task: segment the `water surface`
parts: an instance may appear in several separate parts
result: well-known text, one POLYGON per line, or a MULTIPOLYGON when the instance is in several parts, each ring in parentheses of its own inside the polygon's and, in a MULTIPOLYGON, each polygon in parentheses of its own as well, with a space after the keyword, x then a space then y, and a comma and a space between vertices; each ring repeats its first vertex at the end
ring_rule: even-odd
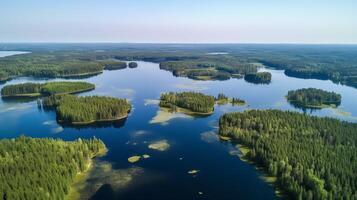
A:
MULTIPOLYGON (((273 187, 265 183, 261 178, 261 174, 252 166, 242 161, 235 155, 231 155, 235 148, 229 143, 219 141, 216 136, 218 120, 223 113, 255 108, 260 109, 272 108, 286 110, 291 110, 319 116, 327 116, 357 122, 357 108, 355 101, 357 97, 357 91, 353 88, 334 84, 330 81, 299 79, 285 76, 283 72, 278 70, 262 69, 272 73, 272 83, 268 85, 257 85, 246 82, 242 79, 232 79, 225 81, 196 81, 180 77, 175 77, 169 72, 160 70, 158 64, 145 62, 138 62, 138 68, 113 71, 106 71, 102 74, 81 80, 96 84, 96 89, 80 95, 105 95, 130 99, 133 105, 133 109, 127 120, 120 123, 80 128, 76 127, 63 127, 56 122, 56 117, 54 111, 46 111, 38 108, 35 100, 0 100, 0 138, 9 138, 16 137, 22 134, 34 137, 51 137, 72 140, 79 138, 89 138, 94 136, 103 140, 109 149, 108 154, 100 159, 87 186, 82 190, 84 197, 96 199, 234 199, 279 199, 275 195, 273 187), (224 92, 227 96, 240 98, 247 101, 249 105, 233 107, 229 105, 216 106, 214 114, 207 117, 195 118, 181 114, 172 114, 161 112, 156 101, 162 92, 175 91, 192 91, 192 90, 214 95, 224 92), (336 92, 342 94, 342 103, 338 109, 327 108, 321 110, 305 111, 295 108, 285 101, 285 96, 288 90, 301 88, 314 87, 336 92), (159 151, 148 148, 149 143, 166 140, 170 146, 166 151, 159 151), (147 154, 151 157, 135 163, 130 163, 126 160, 131 156, 147 154), (195 174, 189 174, 189 170, 200 170, 195 174)), ((19 78, 0 86, 0 90, 4 85, 27 82, 45 82, 47 79, 19 78)), ((64 79, 54 79, 59 82, 64 79)))

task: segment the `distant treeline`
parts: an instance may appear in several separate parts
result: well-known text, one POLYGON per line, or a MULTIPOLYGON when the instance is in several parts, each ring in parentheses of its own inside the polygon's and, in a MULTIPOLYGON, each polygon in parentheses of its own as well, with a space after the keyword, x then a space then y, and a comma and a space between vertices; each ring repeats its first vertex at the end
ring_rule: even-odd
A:
POLYGON ((303 78, 329 79, 336 83, 342 83, 350 86, 357 87, 357 47, 352 45, 237 45, 164 45, 152 44, 148 45, 132 44, 115 45, 117 44, 91 46, 86 44, 80 45, 26 45, 7 44, 2 48, 8 50, 25 50, 31 53, 0 58, 0 82, 10 78, 19 76, 64 77, 76 75, 82 76, 99 73, 106 67, 99 62, 113 59, 124 60, 140 60, 160 63, 161 68, 172 72, 178 76, 186 76, 190 78, 208 80, 225 80, 230 77, 241 77, 241 75, 256 73, 258 67, 263 65, 284 70, 286 75, 303 78), (227 52, 223 55, 209 54, 212 52, 227 52), (190 72, 198 69, 199 72, 190 72), (101 48, 100 52, 95 48, 101 48))
POLYGON ((336 119, 315 117, 293 112, 287 112, 275 110, 251 110, 240 113, 231 113, 225 114, 220 118, 219 125, 219 133, 223 136, 229 136, 236 142, 247 147, 250 151, 245 156, 260 166, 264 167, 268 174, 277 177, 277 185, 285 191, 288 196, 293 199, 319 200, 328 199, 357 199, 357 146, 357 124, 342 122, 336 119))
POLYGON ((119 99, 110 97, 98 96, 90 96, 80 97, 72 95, 54 95, 44 98, 43 103, 44 107, 56 107, 57 118, 60 122, 64 123, 77 124, 86 124, 95 122, 100 121, 112 121, 121 119, 126 117, 130 111, 132 105, 125 99, 119 99))
POLYGON ((67 194, 74 179, 78 173, 87 170, 90 159, 105 151, 107 149, 101 140, 95 139, 78 140, 70 142, 66 142, 58 139, 35 139, 23 136, 15 139, 0 139, 0 199, 5 200, 44 199, 64 199, 67 194))
POLYGON ((203 113, 209 113, 213 112, 214 108, 215 100, 213 96, 211 96, 205 95, 201 93, 191 92, 185 92, 177 93, 172 92, 168 93, 165 93, 161 94, 160 101, 160 106, 169 108, 173 110, 177 110, 177 107, 182 108, 184 108, 194 112, 203 113))
POLYGON ((272 75, 270 74, 272 73, 266 72, 257 72, 259 73, 247 74, 245 75, 244 78, 247 82, 258 84, 267 84, 271 82, 272 75))
POLYGON ((330 92, 319 89, 313 88, 303 88, 305 89, 301 89, 290 91, 288 92, 287 96, 287 100, 291 103, 297 106, 302 107, 310 108, 314 108, 331 105, 338 106, 341 104, 341 95, 334 92, 330 92))
POLYGON ((48 82, 46 83, 27 83, 11 85, 8 85, 2 88, 1 93, 1 95, 4 97, 29 96, 51 95, 54 94, 68 94, 82 92, 92 90, 95 88, 95 85, 90 83, 84 82, 48 82))

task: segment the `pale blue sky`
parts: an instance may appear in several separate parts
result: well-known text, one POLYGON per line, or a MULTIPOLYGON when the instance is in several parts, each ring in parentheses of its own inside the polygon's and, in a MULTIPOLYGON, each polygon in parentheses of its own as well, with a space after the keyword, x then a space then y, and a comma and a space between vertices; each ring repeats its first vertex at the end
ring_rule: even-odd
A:
POLYGON ((155 42, 164 43, 168 42, 193 43, 357 43, 357 0, 207 0, 0 0, 0 42, 155 42))

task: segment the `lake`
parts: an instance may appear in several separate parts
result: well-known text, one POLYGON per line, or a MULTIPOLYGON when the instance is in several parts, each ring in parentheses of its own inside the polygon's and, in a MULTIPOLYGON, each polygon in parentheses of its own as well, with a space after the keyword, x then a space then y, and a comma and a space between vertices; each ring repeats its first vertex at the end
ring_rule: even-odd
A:
POLYGON ((18 51, 0 51, 0 58, 3 57, 14 55, 23 54, 29 53, 30 52, 18 51))
MULTIPOLYGON (((296 111, 319 116, 328 116, 357 123, 357 108, 354 103, 357 98, 357 90, 350 87, 335 84, 330 81, 292 78, 285 76, 282 70, 260 69, 272 73, 272 83, 268 85, 257 85, 248 83, 242 79, 232 79, 225 81, 196 81, 181 77, 175 77, 169 72, 160 70, 158 63, 138 62, 138 68, 113 71, 106 71, 99 75, 81 80, 96 84, 96 89, 80 95, 106 95, 114 97, 127 98, 132 102, 133 108, 127 120, 119 122, 88 127, 63 127, 56 122, 55 111, 38 109, 36 100, 0 100, 0 138, 12 138, 23 134, 32 137, 52 137, 67 140, 96 137, 104 141, 109 151, 104 157, 98 158, 95 167, 86 184, 78 187, 84 198, 101 199, 240 199, 280 199, 275 194, 274 188, 264 181, 260 172, 252 166, 240 160, 237 154, 237 150, 232 144, 218 140, 217 135, 219 117, 226 112, 242 111, 246 109, 265 109, 269 108, 296 111), (192 117, 182 114, 174 114, 161 111, 156 103, 161 93, 171 91, 197 91, 212 95, 223 93, 230 97, 237 97, 247 101, 247 106, 236 106, 226 105, 216 106, 214 114, 207 117, 192 117), (285 96, 289 90, 308 87, 314 87, 330 91, 334 91, 342 95, 341 107, 335 108, 327 108, 320 110, 309 110, 303 111, 290 105, 286 100, 285 96), (154 142, 161 142, 168 143, 169 147, 164 152, 147 147, 154 142), (150 158, 142 159, 135 163, 127 162, 130 156, 149 154, 150 158), (187 173, 193 170, 198 173, 187 173)), ((18 78, 0 85, 0 90, 4 85, 28 82, 45 82, 49 79, 18 78)), ((51 79, 51 81, 59 81, 64 79, 51 79)))

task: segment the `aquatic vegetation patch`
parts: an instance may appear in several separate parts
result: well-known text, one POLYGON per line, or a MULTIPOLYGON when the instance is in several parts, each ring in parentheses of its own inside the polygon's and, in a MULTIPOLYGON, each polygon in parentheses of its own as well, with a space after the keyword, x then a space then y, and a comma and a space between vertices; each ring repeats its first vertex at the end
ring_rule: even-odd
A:
POLYGON ((147 154, 145 154, 141 156, 145 159, 147 159, 151 157, 151 156, 147 154))
POLYGON ((59 126, 51 129, 51 133, 56 133, 54 134, 60 133, 64 131, 63 127, 59 126))
POLYGON ((49 120, 44 122, 43 121, 43 125, 52 125, 56 124, 56 121, 52 120, 49 120))
POLYGON ((194 117, 187 115, 186 115, 182 113, 174 113, 169 111, 169 109, 161 108, 157 111, 157 115, 152 118, 149 123, 152 124, 158 123, 163 125, 167 125, 169 121, 174 119, 179 118, 191 119, 194 117))
POLYGON ((200 170, 193 169, 193 170, 188 171, 188 174, 193 174, 191 175, 196 174, 199 172, 200 172, 200 170))
POLYGON ((146 99, 145 98, 144 103, 145 106, 152 105, 157 105, 161 102, 159 100, 155 99, 146 99))
POLYGON ((128 158, 128 162, 133 163, 138 162, 141 158, 141 156, 139 156, 135 155, 137 156, 132 156, 128 158))
POLYGON ((208 132, 201 133, 201 139, 206 142, 209 143, 213 143, 219 141, 219 138, 216 132, 212 131, 208 131, 208 132))
POLYGON ((148 148, 155 150, 162 151, 166 151, 170 146, 170 145, 167 140, 158 140, 160 141, 156 141, 150 144, 149 144, 148 148))
POLYGON ((114 192, 117 192, 128 187, 133 181, 144 173, 144 169, 139 167, 132 167, 125 169, 113 169, 112 163, 99 161, 93 162, 93 166, 87 177, 79 184, 77 184, 75 189, 80 195, 80 199, 90 199, 98 190, 100 188, 104 185, 108 184, 113 188, 114 192))
POLYGON ((180 83, 175 85, 176 88, 181 89, 187 90, 200 91, 209 89, 209 87, 208 87, 206 82, 202 82, 194 81, 195 82, 187 83, 180 83))

